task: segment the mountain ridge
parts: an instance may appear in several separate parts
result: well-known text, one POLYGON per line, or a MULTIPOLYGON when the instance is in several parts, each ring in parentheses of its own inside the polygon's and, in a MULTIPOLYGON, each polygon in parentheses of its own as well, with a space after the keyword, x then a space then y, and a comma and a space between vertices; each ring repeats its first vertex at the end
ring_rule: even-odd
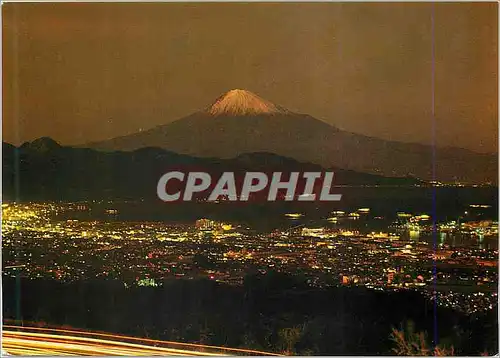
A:
POLYGON ((433 147, 424 144, 395 142, 344 131, 311 116, 292 113, 272 115, 218 116, 211 116, 200 111, 191 115, 167 124, 158 126, 148 130, 103 141, 90 143, 84 146, 100 150, 132 150, 148 146, 159 147, 179 153, 203 157, 211 157, 230 158, 244 153, 265 151, 307 162, 315 163, 325 167, 333 166, 362 172, 387 176, 414 176, 426 180, 437 180, 449 182, 484 183, 498 183, 498 159, 496 155, 477 153, 461 148, 439 147, 435 148, 436 160, 436 177, 433 176, 433 147))
MULTIPOLYGON (((292 158, 287 158, 271 153, 246 153, 231 159, 207 158, 199 158, 181 154, 158 148, 146 147, 131 151, 102 152, 88 148, 79 148, 64 146, 54 146, 49 150, 41 152, 35 147, 26 143, 18 147, 3 142, 3 194, 6 199, 18 198, 20 200, 84 200, 108 198, 139 198, 156 199, 156 186, 160 177, 167 171, 182 168, 191 168, 216 174, 231 170, 241 176, 248 171, 272 172, 277 171, 324 171, 325 169, 316 164, 300 162, 292 158)), ((334 168, 329 168, 335 172, 334 185, 382 185, 413 186, 423 183, 415 178, 390 178, 334 168)))
POLYGON ((342 130, 327 122, 315 118, 309 115, 291 112, 268 101, 251 92, 244 90, 231 90, 222 95, 206 109, 171 122, 144 131, 86 144, 80 146, 106 151, 124 150, 129 151, 145 147, 158 147, 178 153, 199 157, 214 157, 229 159, 243 153, 268 152, 325 167, 333 167, 389 177, 416 177, 427 180, 468 183, 498 183, 498 154, 476 153, 466 149, 449 147, 438 147, 417 143, 396 142, 342 130))

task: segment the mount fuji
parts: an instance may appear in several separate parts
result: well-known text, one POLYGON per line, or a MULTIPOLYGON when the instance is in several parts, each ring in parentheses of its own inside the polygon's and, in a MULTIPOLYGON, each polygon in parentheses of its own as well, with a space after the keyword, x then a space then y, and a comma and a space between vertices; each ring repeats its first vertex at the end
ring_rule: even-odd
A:
POLYGON ((268 152, 306 162, 317 164, 327 168, 333 167, 392 177, 416 177, 426 180, 437 180, 449 182, 496 183, 498 175, 498 157, 492 154, 482 154, 459 148, 445 147, 434 148, 428 145, 390 141, 340 130, 334 126, 305 114, 295 113, 264 99, 249 91, 238 89, 234 89, 222 95, 206 109, 175 121, 133 134, 88 144, 82 146, 105 151, 130 151, 145 147, 158 147, 178 153, 201 157, 232 158, 245 153, 268 152))

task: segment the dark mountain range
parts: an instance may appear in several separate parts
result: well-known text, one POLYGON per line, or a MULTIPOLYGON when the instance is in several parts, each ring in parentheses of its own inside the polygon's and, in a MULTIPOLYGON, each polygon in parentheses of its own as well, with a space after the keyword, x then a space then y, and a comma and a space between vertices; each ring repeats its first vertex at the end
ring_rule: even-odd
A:
MULTIPOLYGON (((177 169, 195 169, 215 174, 230 171, 242 174, 247 171, 261 171, 265 172, 282 171, 325 171, 322 167, 316 164, 304 163, 288 158, 269 153, 249 153, 230 159, 198 158, 179 154, 162 149, 149 147, 131 151, 103 152, 86 148, 64 147, 49 138, 41 138, 29 143, 25 143, 20 148, 3 142, 3 199, 28 200, 80 200, 103 199, 156 199, 156 188, 158 180, 165 172, 177 169)), ((419 183, 415 178, 388 178, 346 170, 332 168, 335 172, 334 185, 398 185, 407 186, 419 183)))
POLYGON ((308 115, 293 113, 262 99, 250 92, 242 90, 232 90, 222 96, 211 106, 204 111, 196 113, 168 124, 162 125, 149 130, 100 142, 85 144, 86 147, 107 151, 120 150, 130 151, 145 147, 157 147, 193 156, 202 157, 232 158, 244 153, 267 152, 327 167, 334 167, 392 177, 414 176, 426 180, 433 180, 435 171, 435 179, 448 182, 496 183, 498 178, 498 156, 491 154, 481 154, 458 148, 435 148, 420 144, 389 141, 344 131, 308 115))

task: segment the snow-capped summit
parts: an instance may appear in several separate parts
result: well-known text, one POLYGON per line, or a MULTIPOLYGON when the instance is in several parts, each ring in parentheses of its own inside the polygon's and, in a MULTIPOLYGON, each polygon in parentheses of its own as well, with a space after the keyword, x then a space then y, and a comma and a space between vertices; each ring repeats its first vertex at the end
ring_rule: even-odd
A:
POLYGON ((217 99, 214 104, 210 106, 207 110, 208 113, 215 116, 222 115, 252 115, 265 114, 269 115, 281 113, 288 113, 288 111, 270 102, 247 90, 235 89, 229 91, 217 99))
MULTIPOLYGON (((436 180, 429 175, 432 171, 429 155, 432 151, 432 147, 419 144, 394 142, 340 130, 331 124, 302 113, 288 111, 246 90, 231 90, 223 95, 212 105, 204 110, 198 111, 175 121, 132 134, 94 143, 90 143, 84 146, 107 151, 128 151, 143 148, 161 148, 177 153, 197 157, 229 159, 245 153, 272 153, 280 156, 294 159, 303 163, 312 163, 327 168, 344 169, 378 175, 409 177, 418 177, 427 180, 436 180)), ((496 183, 498 179, 498 158, 492 155, 484 155, 451 148, 441 148, 438 163, 439 170, 438 180, 447 181, 482 182, 490 181, 496 183), (455 165, 456 161, 463 164, 459 168, 455 165)))

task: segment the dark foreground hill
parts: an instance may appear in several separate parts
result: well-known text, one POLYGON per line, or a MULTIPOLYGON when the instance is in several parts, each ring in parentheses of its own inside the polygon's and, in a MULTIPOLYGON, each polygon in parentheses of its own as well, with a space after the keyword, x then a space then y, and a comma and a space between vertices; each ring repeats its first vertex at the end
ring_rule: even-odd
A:
POLYGON ((95 331, 104 331, 157 339, 193 342, 232 347, 244 347, 269 351, 282 352, 287 349, 299 354, 326 355, 392 355, 391 329, 403 326, 410 321, 414 322, 416 331, 427 331, 429 343, 434 335, 434 322, 437 322, 439 344, 447 346, 453 345, 456 355, 478 355, 484 351, 494 356, 498 351, 497 311, 493 310, 486 316, 472 317, 444 308, 437 308, 417 292, 378 292, 362 288, 311 289, 300 279, 270 272, 265 275, 253 275, 246 278, 243 286, 236 287, 205 280, 180 280, 166 281, 163 287, 124 287, 122 282, 110 280, 92 280, 68 283, 39 279, 35 280, 3 278, 3 318, 53 325, 63 325, 95 331), (285 333, 291 329, 297 333, 297 339, 289 342, 285 333))

